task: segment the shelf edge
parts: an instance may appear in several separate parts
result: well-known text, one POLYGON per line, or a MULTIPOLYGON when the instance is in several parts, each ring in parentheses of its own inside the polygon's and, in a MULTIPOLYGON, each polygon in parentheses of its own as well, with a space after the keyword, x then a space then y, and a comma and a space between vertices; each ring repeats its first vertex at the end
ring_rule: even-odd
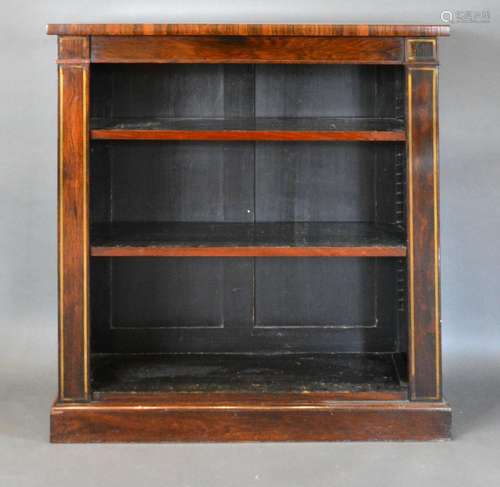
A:
POLYGON ((90 135, 92 140, 182 140, 205 141, 215 140, 244 141, 406 141, 406 135, 404 131, 265 131, 243 130, 215 130, 211 131, 181 130, 102 129, 92 129, 90 135))
POLYGON ((93 245, 91 249, 91 256, 96 257, 406 257, 406 246, 379 246, 375 247, 365 246, 354 247, 348 246, 328 247, 324 246, 318 247, 265 247, 259 246, 237 247, 190 247, 160 246, 105 246, 93 245))

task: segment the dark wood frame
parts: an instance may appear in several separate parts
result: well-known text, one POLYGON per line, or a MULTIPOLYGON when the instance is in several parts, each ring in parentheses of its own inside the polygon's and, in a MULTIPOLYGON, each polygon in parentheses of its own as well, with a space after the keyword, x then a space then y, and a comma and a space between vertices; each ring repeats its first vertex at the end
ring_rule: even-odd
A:
POLYGON ((50 24, 47 33, 58 35, 59 93, 59 258, 59 395, 52 409, 51 440, 57 442, 140 441, 423 440, 450 437, 451 411, 442 398, 440 324, 437 64, 437 36, 448 35, 447 26, 348 25, 240 25, 50 24), (111 137, 104 131, 89 130, 89 63, 329 63, 396 64, 405 65, 407 84, 407 133, 352 132, 291 134, 284 132, 192 133, 166 131, 159 134, 124 131, 115 134, 114 138, 156 138, 170 140, 406 140, 408 185, 407 216, 408 239, 407 248, 370 248, 329 247, 308 249, 270 248, 214 248, 209 251, 197 248, 134 249, 137 255, 213 255, 249 256, 318 255, 325 256, 408 255, 409 311, 409 398, 380 394, 312 394, 306 397, 296 394, 257 396, 249 394, 192 396, 166 393, 152 397, 131 395, 93 395, 89 383, 89 260, 91 255, 126 255, 127 249, 89 248, 89 138, 111 137))

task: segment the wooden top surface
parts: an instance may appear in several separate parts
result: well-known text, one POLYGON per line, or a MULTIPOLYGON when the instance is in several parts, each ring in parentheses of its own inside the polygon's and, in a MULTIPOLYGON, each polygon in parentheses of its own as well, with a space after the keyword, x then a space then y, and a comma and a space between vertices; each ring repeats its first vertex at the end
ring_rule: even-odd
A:
POLYGON ((351 37, 385 37, 389 36, 402 37, 426 37, 445 36, 449 35, 449 25, 403 25, 347 24, 343 25, 327 24, 48 24, 46 33, 50 35, 97 36, 166 36, 170 35, 181 36, 328 36, 351 37))

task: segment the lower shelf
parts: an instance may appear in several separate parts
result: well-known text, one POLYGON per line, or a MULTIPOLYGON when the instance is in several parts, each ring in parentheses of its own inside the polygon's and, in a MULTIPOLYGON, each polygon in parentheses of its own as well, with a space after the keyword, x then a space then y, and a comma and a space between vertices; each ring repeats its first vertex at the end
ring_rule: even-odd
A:
POLYGON ((170 392, 221 393, 227 392, 240 393, 303 393, 326 392, 344 393, 347 397, 354 397, 359 393, 366 398, 406 399, 407 384, 400 379, 406 375, 402 369, 403 359, 397 354, 363 354, 357 353, 345 354, 313 353, 289 354, 94 354, 92 358, 92 389, 96 397, 103 393, 147 393, 170 392))
POLYGON ((406 440, 419 441, 450 438, 451 410, 445 402, 414 402, 406 400, 406 386, 400 379, 402 358, 396 354, 277 354, 273 355, 213 354, 173 354, 169 355, 115 354, 94 354, 92 358, 93 368, 93 396, 90 402, 55 402, 51 414, 51 442, 165 442, 304 441, 343 441, 406 440))
POLYGON ((303 257, 327 256, 366 257, 404 257, 406 253, 403 231, 395 225, 353 222, 276 222, 254 223, 158 222, 115 222, 107 224, 95 224, 92 228, 92 243, 91 254, 95 257, 127 257, 150 256, 179 257, 194 256, 213 257, 217 256, 238 257, 290 256, 303 257))

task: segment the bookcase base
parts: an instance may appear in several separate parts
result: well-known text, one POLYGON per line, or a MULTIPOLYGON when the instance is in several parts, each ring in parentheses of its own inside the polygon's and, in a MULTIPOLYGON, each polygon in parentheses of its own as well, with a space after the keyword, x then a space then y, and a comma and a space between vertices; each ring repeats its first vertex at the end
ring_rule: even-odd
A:
POLYGON ((451 411, 446 402, 373 401, 316 401, 291 401, 288 405, 283 397, 276 400, 254 401, 220 401, 211 405, 199 400, 193 403, 155 399, 127 401, 113 399, 83 403, 57 402, 53 405, 51 413, 51 441, 55 443, 146 442, 195 442, 312 441, 416 441, 450 439, 451 421, 451 411))

